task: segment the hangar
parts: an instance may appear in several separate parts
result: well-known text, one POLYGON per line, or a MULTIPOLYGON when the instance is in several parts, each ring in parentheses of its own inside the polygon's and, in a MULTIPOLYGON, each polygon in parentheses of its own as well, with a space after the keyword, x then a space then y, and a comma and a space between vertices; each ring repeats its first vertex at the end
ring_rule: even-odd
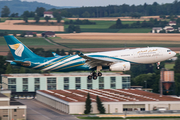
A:
POLYGON ((135 89, 78 89, 76 90, 38 90, 36 95, 36 99, 41 102, 57 109, 66 113, 71 114, 83 114, 85 109, 85 102, 87 94, 88 93, 90 93, 90 95, 92 102, 92 108, 91 113, 99 113, 97 109, 96 100, 96 96, 99 96, 106 110, 106 113, 122 113, 126 111, 146 111, 155 110, 159 108, 162 108, 168 110, 179 110, 180 106, 180 101, 178 98, 174 98, 169 96, 161 96, 158 94, 153 93, 139 90, 135 89))

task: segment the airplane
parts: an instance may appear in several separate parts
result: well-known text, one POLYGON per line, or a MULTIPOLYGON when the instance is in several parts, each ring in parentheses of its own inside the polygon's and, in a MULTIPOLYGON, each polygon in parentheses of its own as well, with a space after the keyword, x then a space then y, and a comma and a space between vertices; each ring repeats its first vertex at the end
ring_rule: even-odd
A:
POLYGON ((39 56, 34 53, 27 47, 16 38, 14 36, 8 35, 9 36, 4 36, 4 37, 11 52, 14 58, 14 60, 7 60, 11 65, 15 65, 20 66, 36 69, 46 71, 66 72, 75 71, 91 71, 90 75, 88 75, 88 79, 90 80, 92 79, 96 80, 98 76, 102 76, 102 75, 101 71, 105 70, 114 71, 126 71, 130 70, 131 66, 131 64, 148 64, 157 63, 157 68, 159 69, 160 62, 171 58, 175 56, 177 54, 176 53, 167 48, 161 47, 148 47, 144 48, 128 49, 112 51, 102 52, 90 53, 84 54, 80 52, 79 51, 77 55, 73 55, 59 56, 56 54, 54 54, 54 57, 43 57, 39 56))

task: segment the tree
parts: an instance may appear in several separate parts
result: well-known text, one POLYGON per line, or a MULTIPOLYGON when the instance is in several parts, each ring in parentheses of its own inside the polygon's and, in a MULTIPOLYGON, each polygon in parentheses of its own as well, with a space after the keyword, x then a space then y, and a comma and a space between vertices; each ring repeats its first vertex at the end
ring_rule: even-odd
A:
POLYGON ((40 17, 39 16, 35 16, 34 19, 35 21, 36 19, 36 23, 39 23, 40 17))
POLYGON ((26 23, 28 23, 28 17, 24 16, 23 19, 25 22, 26 23))
POLYGON ((61 12, 61 16, 66 17, 68 17, 68 13, 67 10, 62 10, 61 12))
POLYGON ((60 53, 61 56, 62 54, 62 56, 66 55, 64 49, 62 49, 60 53))
POLYGON ((163 19, 166 19, 166 17, 167 16, 163 15, 158 16, 163 19))
POLYGON ((13 13, 9 16, 12 17, 18 17, 18 13, 13 13))
POLYGON ((74 31, 74 25, 69 25, 68 27, 68 31, 69 33, 73 33, 74 31))
POLYGON ((14 34, 12 35, 16 37, 16 33, 12 33, 14 34))
POLYGON ((13 73, 13 70, 11 64, 8 64, 5 72, 7 74, 13 73))
POLYGON ((55 53, 59 55, 60 55, 60 53, 59 49, 56 49, 55 53))
POLYGON ((175 84, 176 90, 175 88, 176 92, 176 95, 179 96, 180 94, 180 55, 178 55, 178 58, 175 62, 174 70, 175 74, 175 84))
MULTIPOLYGON (((5 72, 7 65, 6 60, 5 62, 6 58, 4 56, 0 56, 0 75, 5 73, 5 72)), ((1 83, 1 78, 3 77, 0 77, 0 81, 1 83)))
POLYGON ((29 17, 29 11, 23 11, 25 12, 21 15, 24 17, 29 17))
POLYGON ((58 16, 59 12, 59 10, 58 12, 57 10, 53 12, 54 19, 55 18, 58 16))
POLYGON ((35 11, 37 14, 37 16, 42 17, 43 17, 44 13, 46 9, 42 7, 37 7, 36 11, 35 11))
POLYGON ((73 51, 71 50, 69 50, 68 55, 73 55, 73 51))
POLYGON ((75 29, 76 33, 80 33, 81 31, 80 26, 76 25, 78 26, 75 26, 75 29))
POLYGON ((105 109, 102 103, 100 98, 99 97, 98 95, 96 98, 97 107, 100 114, 105 114, 105 109))
POLYGON ((34 17, 35 15, 35 13, 31 11, 32 12, 27 11, 23 11, 25 12, 21 15, 24 17, 34 17))
POLYGON ((58 14, 56 18, 58 24, 59 22, 60 24, 60 22, 62 18, 60 14, 58 14))
POLYGON ((51 18, 48 16, 47 15, 44 19, 46 20, 47 23, 51 18))
POLYGON ((90 16, 89 12, 87 11, 86 11, 81 15, 85 18, 89 18, 90 16))
POLYGON ((26 33, 24 32, 23 31, 20 35, 20 37, 25 37, 26 33))
POLYGON ((94 18, 95 17, 95 13, 93 12, 91 16, 94 18))
POLYGON ((180 19, 179 17, 176 21, 176 24, 179 25, 180 25, 180 19))
POLYGON ((85 105, 85 109, 84 114, 89 114, 91 111, 91 107, 92 109, 91 103, 90 94, 88 92, 86 101, 85 105))
POLYGON ((6 6, 5 5, 3 9, 2 7, 1 16, 2 17, 8 17, 10 13, 10 9, 6 6))
POLYGON ((122 24, 120 19, 119 18, 116 22, 116 28, 120 29, 121 27, 122 29, 122 24))
MULTIPOLYGON (((4 56, 0 56, 0 74, 4 74, 5 72, 5 70, 7 66, 5 59, 6 60, 4 56)), ((1 77, 0 76, 0 78, 1 78, 1 77)))
POLYGON ((60 12, 56 10, 56 11, 53 12, 54 19, 55 17, 57 21, 57 23, 60 23, 61 19, 62 19, 61 14, 60 12))

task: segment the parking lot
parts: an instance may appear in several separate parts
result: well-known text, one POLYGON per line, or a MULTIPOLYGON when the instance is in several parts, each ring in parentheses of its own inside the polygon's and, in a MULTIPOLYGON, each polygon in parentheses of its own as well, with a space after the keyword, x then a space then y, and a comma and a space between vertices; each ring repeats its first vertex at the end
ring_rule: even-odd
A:
POLYGON ((50 107, 44 104, 39 102, 34 99, 17 99, 17 101, 18 101, 26 105, 27 105, 27 120, 75 120, 79 119, 75 117, 76 116, 71 115, 61 112, 60 111, 50 107))

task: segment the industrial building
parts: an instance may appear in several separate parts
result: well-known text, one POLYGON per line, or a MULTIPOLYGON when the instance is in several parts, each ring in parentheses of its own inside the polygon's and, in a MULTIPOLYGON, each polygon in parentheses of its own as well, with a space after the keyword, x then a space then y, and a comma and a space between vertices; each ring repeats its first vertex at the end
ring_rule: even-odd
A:
POLYGON ((13 99, 9 98, 10 96, 10 91, 8 90, 1 90, 0 97, 0 116, 2 120, 14 120, 21 119, 25 120, 26 118, 26 112, 27 106, 13 99))
POLYGON ((41 102, 50 106, 66 113, 73 114, 83 114, 85 109, 85 102, 87 95, 88 92, 92 101, 92 108, 91 113, 99 113, 97 109, 96 98, 98 96, 100 97, 101 101, 102 101, 106 111, 106 113, 122 113, 126 111, 148 111, 160 109, 160 108, 166 110, 179 110, 180 106, 180 100, 177 98, 175 98, 168 96, 161 95, 149 92, 139 90, 135 89, 80 89, 76 90, 38 90, 36 95, 36 99, 41 102))
POLYGON ((128 75, 117 73, 103 73, 103 76, 98 78, 97 80, 88 80, 87 77, 90 74, 88 73, 61 73, 55 74, 52 73, 48 74, 2 74, 2 88, 11 90, 12 92, 12 94, 20 92, 21 93, 26 93, 26 95, 30 92, 34 92, 37 90, 59 90, 78 89, 119 89, 130 88, 130 75, 128 75))

